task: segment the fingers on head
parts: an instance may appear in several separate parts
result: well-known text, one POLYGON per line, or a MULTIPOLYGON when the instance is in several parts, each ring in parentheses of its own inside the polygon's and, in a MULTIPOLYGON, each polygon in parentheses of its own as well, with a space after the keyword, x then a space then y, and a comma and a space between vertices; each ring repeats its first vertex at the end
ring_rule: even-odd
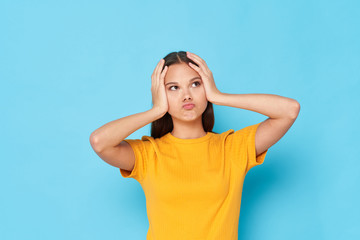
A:
POLYGON ((166 65, 163 72, 162 69, 163 69, 163 65, 165 62, 166 61, 162 58, 158 63, 156 66, 154 71, 151 77, 160 80, 158 79, 162 78, 166 71, 168 67, 166 65))
POLYGON ((165 60, 163 59, 161 59, 156 67, 156 74, 157 76, 161 75, 161 70, 162 72, 163 65, 165 62, 165 60))
POLYGON ((160 66, 162 62, 162 60, 160 60, 156 66, 154 70, 154 73, 157 74, 159 72, 160 66))
POLYGON ((162 68, 161 76, 164 76, 166 73, 169 67, 167 66, 166 66, 162 68))

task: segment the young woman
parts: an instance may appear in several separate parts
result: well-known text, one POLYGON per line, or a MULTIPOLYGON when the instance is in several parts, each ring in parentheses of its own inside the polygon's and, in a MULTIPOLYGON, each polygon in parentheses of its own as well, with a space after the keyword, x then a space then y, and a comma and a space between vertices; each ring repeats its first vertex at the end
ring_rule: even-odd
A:
POLYGON ((126 178, 134 178, 142 185, 146 198, 146 205, 149 222, 147 239, 161 240, 176 239, 211 239, 233 240, 238 239, 238 223, 240 211, 242 189, 245 176, 252 167, 262 164, 269 148, 277 142, 290 128, 298 116, 300 105, 296 100, 271 94, 229 94, 220 92, 216 87, 212 73, 207 66, 204 60, 197 55, 189 52, 180 51, 171 53, 159 61, 151 77, 152 81, 151 89, 153 106, 150 110, 121 118, 108 123, 95 130, 90 137, 90 142, 97 155, 107 163, 120 169, 121 175, 126 178), (270 117, 262 122, 235 131, 231 129, 219 134, 212 131, 214 123, 214 116, 212 103, 250 110, 270 117), (130 134, 151 122, 151 136, 144 136, 140 139, 126 139, 130 134))

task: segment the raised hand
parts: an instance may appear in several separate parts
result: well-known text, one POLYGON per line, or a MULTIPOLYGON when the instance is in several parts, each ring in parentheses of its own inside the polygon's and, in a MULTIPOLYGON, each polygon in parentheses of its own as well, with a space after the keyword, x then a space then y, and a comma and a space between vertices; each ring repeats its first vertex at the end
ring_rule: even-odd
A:
POLYGON ((165 60, 161 59, 158 63, 154 70, 153 74, 151 75, 152 83, 151 87, 152 97, 153 109, 156 109, 165 115, 169 107, 167 98, 165 85, 164 80, 166 73, 168 69, 168 65, 162 70, 165 60))
POLYGON ((195 65, 189 62, 189 66, 199 73, 203 82, 206 94, 208 101, 212 102, 220 92, 216 87, 212 72, 210 70, 207 65, 205 61, 197 55, 193 53, 187 52, 187 57, 197 64, 198 66, 195 65))

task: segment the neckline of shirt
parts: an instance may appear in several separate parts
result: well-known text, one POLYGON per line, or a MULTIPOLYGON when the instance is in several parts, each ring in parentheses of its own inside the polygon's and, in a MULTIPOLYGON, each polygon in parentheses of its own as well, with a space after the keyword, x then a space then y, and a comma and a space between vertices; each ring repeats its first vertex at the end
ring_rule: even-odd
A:
POLYGON ((171 134, 171 132, 168 132, 165 136, 165 138, 169 139, 171 141, 179 143, 197 143, 202 142, 207 140, 211 137, 213 133, 211 132, 207 132, 207 134, 203 136, 198 138, 188 139, 184 139, 176 137, 171 134))

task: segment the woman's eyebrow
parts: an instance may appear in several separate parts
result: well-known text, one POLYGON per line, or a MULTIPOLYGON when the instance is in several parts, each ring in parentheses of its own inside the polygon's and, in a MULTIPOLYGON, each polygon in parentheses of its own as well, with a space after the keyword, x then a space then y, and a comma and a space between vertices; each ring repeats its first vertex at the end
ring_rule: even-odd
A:
MULTIPOLYGON (((197 77, 192 78, 188 81, 190 82, 196 79, 201 79, 201 78, 197 76, 197 77)), ((177 82, 170 82, 166 83, 166 85, 173 83, 179 83, 177 82)))

